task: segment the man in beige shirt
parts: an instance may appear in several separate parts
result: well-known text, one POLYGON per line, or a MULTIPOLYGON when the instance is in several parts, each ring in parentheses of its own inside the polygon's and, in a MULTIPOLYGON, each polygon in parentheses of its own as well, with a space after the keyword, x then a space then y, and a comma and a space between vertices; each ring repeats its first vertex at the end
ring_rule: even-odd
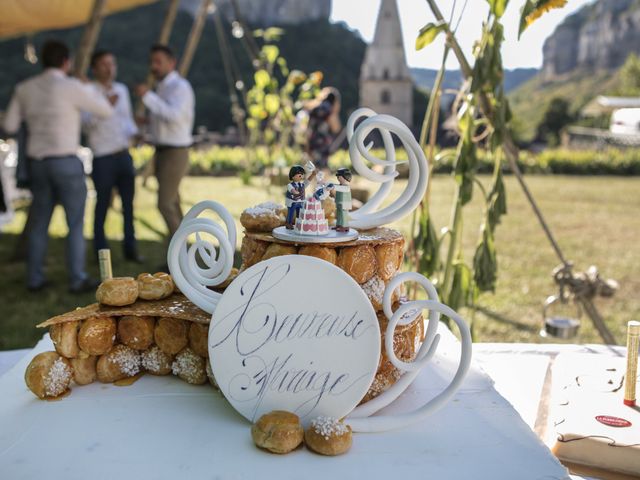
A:
POLYGON ((57 41, 48 41, 43 46, 41 54, 44 72, 17 85, 5 116, 4 129, 12 135, 19 130, 22 121, 26 122, 28 131, 27 154, 31 161, 31 188, 33 196, 30 213, 33 217, 28 239, 28 262, 27 288, 32 291, 39 291, 48 285, 44 270, 44 263, 48 241, 48 227, 56 203, 61 203, 64 209, 69 232, 66 241, 67 268, 69 273, 69 290, 74 293, 89 291, 97 287, 97 282, 89 278, 85 270, 85 241, 83 236, 84 214, 87 191, 83 166, 76 154, 79 147, 82 111, 103 117, 109 116, 114 112, 107 98, 98 94, 88 85, 67 76, 71 67, 70 52, 67 46, 57 41))

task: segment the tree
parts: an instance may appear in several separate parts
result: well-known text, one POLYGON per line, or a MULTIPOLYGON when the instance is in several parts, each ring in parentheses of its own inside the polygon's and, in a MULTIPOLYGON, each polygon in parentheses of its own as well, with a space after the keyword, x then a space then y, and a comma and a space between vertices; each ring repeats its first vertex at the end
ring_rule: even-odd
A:
POLYGON ((561 97, 554 97, 548 105, 542 120, 538 125, 536 138, 541 141, 545 141, 551 146, 555 146, 559 144, 560 140, 560 133, 562 129, 574 121, 575 117, 570 111, 570 105, 568 101, 561 97))
POLYGON ((620 69, 618 73, 619 83, 618 94, 624 96, 640 96, 640 58, 636 55, 632 53, 627 58, 624 64, 620 69))

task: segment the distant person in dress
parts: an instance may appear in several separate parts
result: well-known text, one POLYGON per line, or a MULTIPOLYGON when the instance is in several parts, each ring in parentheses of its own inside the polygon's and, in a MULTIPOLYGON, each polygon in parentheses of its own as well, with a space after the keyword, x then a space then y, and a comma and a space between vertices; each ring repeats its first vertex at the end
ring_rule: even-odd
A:
POLYGON ((167 225, 170 238, 175 233, 179 226, 183 216, 180 204, 179 186, 189 167, 189 148, 193 143, 192 133, 194 122, 195 97, 191 84, 176 71, 176 59, 171 49, 163 45, 152 46, 150 57, 150 70, 158 83, 155 91, 151 91, 146 84, 137 85, 136 92, 150 112, 150 132, 151 140, 155 147, 154 167, 158 185, 158 207, 167 225))
MULTIPOLYGON (((6 191, 5 192, 3 169, 4 165, 0 163, 0 226, 6 223, 10 220, 11 216, 10 204, 8 200, 8 195, 6 191)), ((4 160, 3 156, 0 156, 0 160, 4 160)))
POLYGON ((84 215, 87 189, 82 161, 75 155, 79 147, 82 111, 107 118, 114 112, 108 100, 88 85, 67 76, 71 68, 70 51, 66 45, 57 41, 47 41, 40 52, 44 72, 17 85, 6 113, 4 127, 8 133, 15 134, 20 127, 21 121, 25 120, 28 128, 27 153, 31 160, 31 189, 33 196, 31 207, 32 223, 28 237, 27 286, 30 291, 40 291, 48 285, 44 265, 48 242, 48 228, 55 204, 60 202, 64 209, 69 232, 66 241, 66 255, 70 292, 77 293, 93 290, 99 283, 88 277, 85 268, 85 241, 83 235, 84 215))
POLYGON ((98 94, 111 100, 115 112, 110 118, 89 114, 84 116, 84 128, 87 135, 88 145, 93 153, 93 162, 92 177, 97 196, 96 200, 94 220, 94 249, 97 255, 97 250, 109 248, 104 229, 105 220, 111 201, 112 189, 117 188, 121 200, 124 224, 124 257, 128 260, 141 263, 142 259, 138 253, 134 228, 133 205, 135 186, 135 171, 132 158, 129 152, 130 140, 139 132, 133 119, 129 90, 125 85, 115 81, 117 74, 117 65, 115 56, 107 50, 101 50, 94 53, 91 60, 91 69, 94 80, 93 86, 98 94))
POLYGON ((340 95, 337 89, 330 87, 326 87, 318 94, 317 98, 307 104, 306 108, 309 114, 309 120, 307 134, 307 141, 306 150, 318 170, 324 170, 328 169, 328 161, 330 154, 330 148, 336 136, 341 129, 341 124, 339 116, 340 110, 340 95))

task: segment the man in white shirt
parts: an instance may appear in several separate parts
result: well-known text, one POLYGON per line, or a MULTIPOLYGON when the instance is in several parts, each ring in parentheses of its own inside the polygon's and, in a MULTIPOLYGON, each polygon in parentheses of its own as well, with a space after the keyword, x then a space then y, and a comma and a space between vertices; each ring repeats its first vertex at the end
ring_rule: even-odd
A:
POLYGON ((96 281, 89 278, 85 270, 85 243, 83 235, 84 210, 87 192, 83 166, 76 154, 79 146, 82 110, 103 117, 111 116, 113 110, 108 100, 80 81, 67 77, 71 65, 69 49, 61 42, 47 41, 42 48, 41 57, 44 68, 43 72, 17 85, 5 116, 4 129, 11 134, 17 132, 22 121, 26 122, 29 134, 27 145, 27 154, 31 159, 31 188, 33 196, 30 213, 33 217, 28 239, 28 269, 27 288, 32 291, 39 291, 48 285, 43 266, 47 248, 49 223, 56 203, 61 203, 65 211, 68 230, 66 245, 67 266, 69 274, 69 290, 75 294, 95 289, 96 281))
POLYGON ((192 133, 194 120, 195 98, 193 90, 189 82, 175 71, 176 59, 170 48, 163 45, 156 45, 151 48, 150 67, 152 73, 158 82, 156 91, 150 91, 145 84, 136 86, 136 93, 141 97, 144 104, 150 112, 150 129, 151 139, 155 147, 155 172, 158 182, 158 207, 167 225, 170 237, 176 232, 182 219, 182 211, 180 205, 179 186, 182 179, 188 170, 188 150, 192 143, 192 133))
POLYGON ((84 128, 87 135, 88 144, 94 155, 93 162, 92 177, 97 196, 96 200, 94 220, 94 248, 96 252, 101 249, 109 248, 104 229, 104 225, 111 198, 112 189, 116 187, 121 198, 124 223, 124 255, 127 260, 141 263, 142 259, 138 255, 135 236, 133 217, 133 204, 135 188, 135 171, 132 158, 129 152, 130 140, 138 131, 133 119, 129 91, 125 85, 115 81, 117 73, 117 63, 113 54, 105 49, 94 52, 91 61, 91 67, 94 80, 93 86, 99 95, 111 99, 115 113, 107 118, 89 114, 84 116, 84 128))

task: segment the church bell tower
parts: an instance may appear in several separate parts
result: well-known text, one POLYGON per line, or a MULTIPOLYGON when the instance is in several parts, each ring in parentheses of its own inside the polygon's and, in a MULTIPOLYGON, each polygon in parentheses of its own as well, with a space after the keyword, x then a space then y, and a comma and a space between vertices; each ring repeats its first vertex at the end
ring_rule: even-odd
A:
POLYGON ((371 108, 378 113, 392 114, 411 128, 413 113, 413 82, 405 57, 401 27, 396 0, 382 0, 379 12, 373 41, 367 48, 360 74, 360 106, 371 108))

